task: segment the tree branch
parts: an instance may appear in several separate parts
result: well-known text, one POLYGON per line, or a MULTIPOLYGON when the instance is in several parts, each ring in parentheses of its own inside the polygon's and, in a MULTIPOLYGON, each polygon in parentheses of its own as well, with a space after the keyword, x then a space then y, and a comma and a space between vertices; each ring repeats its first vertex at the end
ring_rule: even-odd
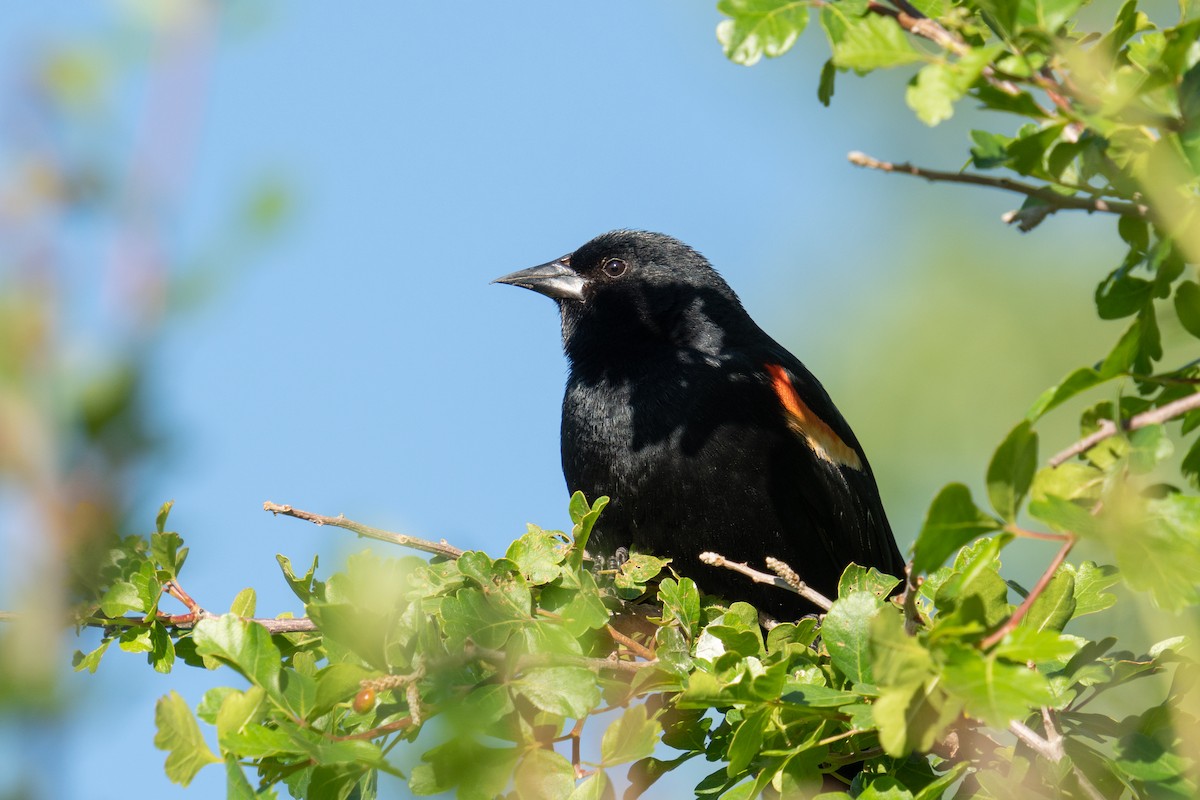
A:
MULTIPOLYGON (((318 630, 316 624, 308 618, 243 618, 243 620, 259 625, 272 634, 314 632, 318 630)), ((74 621, 77 625, 94 628, 131 627, 147 627, 152 623, 141 616, 130 616, 114 617, 94 616, 74 621)), ((186 629, 193 628, 200 620, 214 615, 204 611, 199 617, 191 614, 179 615, 169 615, 161 613, 155 620, 170 627, 186 629)), ((12 612, 0 612, 0 621, 9 621, 14 620, 19 616, 12 612)))
POLYGON ((1109 200, 1099 197, 1082 197, 1061 195, 1047 187, 1029 184, 1003 177, 997 177, 965 172, 949 172, 917 167, 907 162, 898 164, 879 160, 860 152, 855 151, 848 154, 848 160, 857 166, 886 172, 907 174, 934 182, 962 183, 990 187, 1020 194, 1043 201, 1053 210, 1068 209, 1084 210, 1090 213, 1102 212, 1142 219, 1149 217, 1149 208, 1145 205, 1123 201, 1109 200))
POLYGON ((980 642, 980 649, 988 650, 1001 640, 1018 625, 1047 586, 1077 541, 1077 537, 1073 534, 1066 534, 1063 544, 1038 581, 1011 616, 997 630, 980 642))
POLYGON ((279 505, 266 500, 263 505, 263 509, 276 515, 280 514, 312 522, 317 525, 328 525, 348 530, 365 537, 382 541, 452 559, 457 559, 464 551, 449 544, 444 540, 436 542, 372 527, 347 519, 342 515, 331 517, 296 509, 289 505, 279 505))
POLYGON ((723 567, 749 577, 753 582, 766 584, 790 591, 803 597, 826 612, 831 608, 832 602, 824 596, 797 579, 796 585, 781 577, 756 570, 743 563, 730 561, 720 554, 706 551, 698 556, 703 563, 717 567, 723 567))
POLYGON ((1120 427, 1110 420, 1101 420, 1099 429, 1095 432, 1053 456, 1048 462, 1050 466, 1056 467, 1073 457, 1086 451, 1100 442, 1115 435, 1120 431, 1129 432, 1151 425, 1162 423, 1200 407, 1200 393, 1195 393, 1134 416, 1120 427))

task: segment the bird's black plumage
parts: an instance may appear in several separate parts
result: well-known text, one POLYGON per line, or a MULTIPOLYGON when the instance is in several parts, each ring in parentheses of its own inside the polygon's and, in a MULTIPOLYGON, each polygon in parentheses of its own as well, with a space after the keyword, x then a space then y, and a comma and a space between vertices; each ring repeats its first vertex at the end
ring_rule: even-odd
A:
POLYGON ((798 360, 757 326, 728 285, 698 252, 666 235, 636 231, 616 231, 599 236, 561 259, 497 279, 554 297, 560 307, 564 349, 571 367, 562 409, 562 465, 569 490, 582 490, 589 499, 605 494, 612 497, 588 548, 609 553, 621 546, 674 559, 673 567, 711 594, 753 602, 760 610, 785 619, 812 609, 792 595, 699 563, 698 554, 710 550, 761 569, 767 555, 788 562, 805 582, 827 595, 835 595, 838 577, 850 561, 901 576, 904 565, 885 515, 871 469, 857 439, 819 382, 798 360))

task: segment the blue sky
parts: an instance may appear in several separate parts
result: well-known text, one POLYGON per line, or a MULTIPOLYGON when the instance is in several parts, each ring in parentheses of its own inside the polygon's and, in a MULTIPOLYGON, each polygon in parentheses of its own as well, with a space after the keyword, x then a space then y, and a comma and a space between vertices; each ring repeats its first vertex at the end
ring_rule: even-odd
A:
MULTIPOLYGON (((902 107, 903 74, 864 81, 842 74, 832 108, 821 108, 814 93, 826 46, 815 26, 788 58, 747 69, 725 61, 715 40, 714 2, 428 3, 258 4, 215 29, 195 93, 181 99, 194 110, 191 145, 175 169, 175 192, 163 212, 169 250, 185 261, 223 229, 241 195, 259 180, 280 178, 295 195, 296 213, 278 238, 238 262, 239 270, 206 306, 172 323, 154 352, 154 411, 172 446, 139 487, 138 518, 149 531, 159 502, 175 499, 172 523, 193 549, 182 582, 209 610, 223 610, 244 585, 258 589, 260 614, 301 610, 277 575, 276 552, 305 564, 317 552, 326 571, 362 544, 347 534, 266 515, 260 505, 269 500, 496 553, 532 520, 550 528, 566 525, 566 496, 558 461, 558 418, 565 373, 554 306, 535 294, 488 284, 493 277, 561 255, 598 233, 620 226, 662 230, 709 255, 760 322, 822 376, 872 454, 902 547, 908 546, 929 497, 964 462, 981 471, 987 457, 953 439, 906 451, 937 468, 914 470, 899 450, 871 448, 941 410, 902 407, 907 381, 955 383, 955 371, 983 363, 994 343, 948 330, 947 360, 883 381, 872 376, 910 331, 956 316, 1000 320, 988 335, 1003 339, 1016 312, 987 306, 988 290, 967 289, 926 317, 920 305, 945 287, 925 284, 921 265, 990 247, 992 274, 969 277, 983 288, 999 274, 1030 275, 1063 255, 1047 238, 1019 237, 994 221, 1012 204, 999 195, 936 187, 855 169, 844 158, 851 149, 953 169, 964 160, 967 127, 958 120, 929 133, 902 107)), ((97 675, 64 677, 76 713, 41 724, 20 742, 0 726, 0 744, 32 760, 44 798, 209 797, 223 792, 222 775, 210 767, 187 792, 166 782, 153 744, 153 700, 174 687, 194 705, 206 688, 229 678, 182 669, 167 678, 152 674, 136 656, 111 652, 97 675), (145 770, 107 781, 116 763, 144 762, 145 770)), ((47 43, 110 35, 131 3, 77 7, 24 4, 6 14, 0 52, 18 55, 47 43)), ((136 80, 128 89, 108 147, 134 161, 145 86, 136 80)), ((1018 404, 984 420, 982 440, 997 442, 1034 395, 1022 387, 1018 404)), ((1037 387, 1076 366, 1077 352, 1056 356, 1050 347, 1033 382, 1037 387)), ((1094 236, 1101 227, 1080 219, 1060 223, 1070 237, 1094 236)), ((1087 288, 1069 301, 1087 311, 1087 288)))

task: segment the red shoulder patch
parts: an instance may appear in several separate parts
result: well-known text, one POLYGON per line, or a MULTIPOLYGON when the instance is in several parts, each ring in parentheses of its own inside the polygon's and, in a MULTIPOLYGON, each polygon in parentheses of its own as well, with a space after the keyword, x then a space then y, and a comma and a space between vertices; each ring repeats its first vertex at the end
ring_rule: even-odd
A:
POLYGON ((796 391, 785 368, 780 365, 767 363, 765 367, 771 378, 772 387, 781 403, 790 428, 798 435, 804 438, 812 451, 820 458, 834 465, 848 467, 858 470, 862 469, 861 461, 856 451, 845 443, 828 425, 808 407, 796 391))

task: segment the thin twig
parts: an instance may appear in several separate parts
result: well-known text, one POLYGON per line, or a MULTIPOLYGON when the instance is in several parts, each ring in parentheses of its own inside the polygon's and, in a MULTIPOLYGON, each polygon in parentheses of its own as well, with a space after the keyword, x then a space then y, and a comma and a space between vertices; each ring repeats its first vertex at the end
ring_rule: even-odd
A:
POLYGON ((607 670, 635 673, 644 669, 658 667, 657 659, 646 661, 624 661, 613 658, 593 658, 564 654, 538 653, 525 654, 512 658, 510 654, 503 651, 486 648, 474 644, 468 648, 468 653, 495 666, 510 666, 514 671, 551 666, 579 666, 596 671, 607 670))
POLYGON ((1053 533, 1033 531, 1011 524, 1005 526, 1004 530, 1018 537, 1035 539, 1049 541, 1057 541, 1062 542, 1069 538, 1068 534, 1053 533))
MULTIPOLYGON (((316 624, 308 618, 251 618, 241 617, 245 621, 264 627, 270 634, 314 632, 318 630, 316 624)), ((98 616, 78 620, 74 622, 82 627, 99 628, 130 628, 147 627, 152 623, 141 616, 104 617, 98 616)), ((160 614, 155 620, 172 628, 191 629, 202 619, 216 616, 205 612, 198 618, 191 614, 181 615, 160 614)), ((16 619, 17 615, 10 612, 0 612, 0 621, 16 619)))
POLYGON ((917 167, 909 163, 894 163, 879 160, 860 152, 855 151, 848 154, 848 160, 854 165, 886 172, 907 174, 934 182, 946 182, 979 185, 1013 192, 1041 200, 1056 209, 1076 209, 1090 212, 1103 212, 1143 219, 1149 216, 1149 208, 1145 205, 1096 197, 1087 198, 1061 195, 1047 187, 1029 184, 1003 177, 998 177, 966 172, 950 172, 917 167))
POLYGON ((328 525, 345 529, 362 536, 454 559, 462 555, 464 551, 447 543, 443 540, 436 542, 372 527, 347 519, 342 515, 331 517, 296 509, 289 505, 279 505, 269 501, 263 503, 264 510, 277 515, 281 514, 309 521, 318 525, 328 525))
POLYGON ((802 582, 798 582, 798 586, 793 586, 786 580, 778 576, 765 573, 754 569, 745 564, 731 561, 719 554, 711 552, 703 552, 699 557, 703 563, 717 567, 723 567, 739 573, 748 577, 755 582, 774 586, 798 594, 827 612, 832 607, 832 602, 826 597, 802 582))
POLYGON ((655 656, 654 652, 637 641, 616 629, 610 624, 604 625, 609 635, 614 641, 624 646, 632 651, 638 656, 647 660, 653 660, 655 656))
POLYGON ((405 717, 370 730, 352 734, 324 737, 331 741, 369 740, 420 724, 411 717, 405 717))
POLYGON ((1047 586, 1077 541, 1077 537, 1073 534, 1067 533, 1063 544, 1033 588, 1018 607, 1004 624, 980 643, 980 647, 985 650, 989 649, 1001 640, 1018 625, 1047 586))
POLYGON ((1050 466, 1056 467, 1073 457, 1086 451, 1100 442, 1115 435, 1121 431, 1130 432, 1149 425, 1160 424, 1200 407, 1200 393, 1195 393, 1150 410, 1136 415, 1118 427, 1112 420, 1101 420, 1098 430, 1055 455, 1048 462, 1050 466))

